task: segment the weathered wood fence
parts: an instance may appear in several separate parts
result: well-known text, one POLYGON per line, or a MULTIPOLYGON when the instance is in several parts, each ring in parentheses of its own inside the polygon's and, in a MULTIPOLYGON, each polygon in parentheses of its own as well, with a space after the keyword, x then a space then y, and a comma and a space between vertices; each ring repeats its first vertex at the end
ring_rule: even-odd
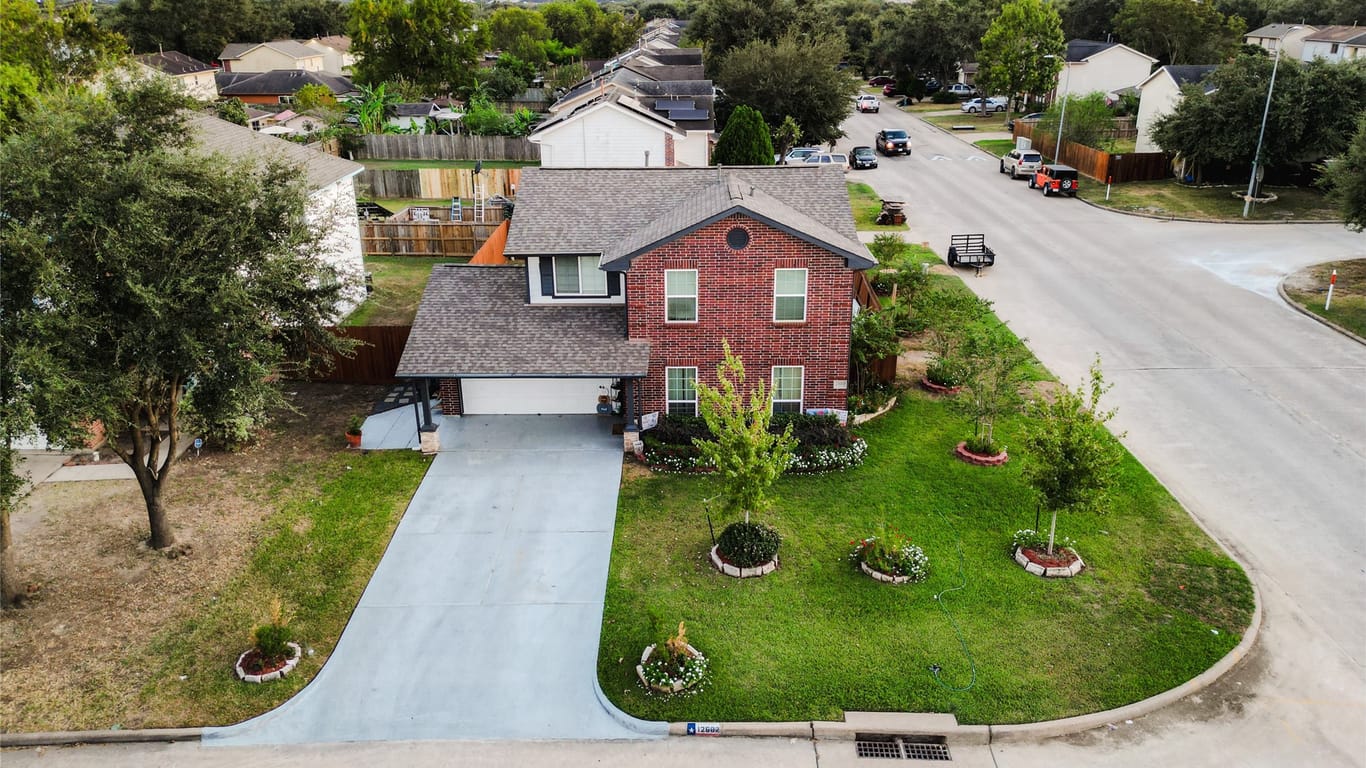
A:
MULTIPOLYGON (((1076 168, 1082 173, 1103 182, 1109 179, 1117 183, 1133 181, 1159 180, 1172 176, 1166 153, 1136 153, 1114 154, 1064 140, 1058 161, 1076 168)), ((1030 138, 1034 148, 1050 156, 1056 145, 1056 137, 1036 129, 1038 125, 1016 120, 1014 136, 1030 138)))
POLYGON ((501 207, 486 207, 484 222, 474 222, 474 209, 470 206, 462 206, 460 220, 452 220, 450 207, 410 207, 387 219, 361 222, 362 249, 365 255, 393 255, 451 257, 471 257, 505 218, 501 207))
MULTIPOLYGON (((409 170, 365 170, 357 177, 358 186, 377 199, 448 199, 454 197, 469 199, 476 197, 475 178, 471 169, 443 168, 426 168, 409 170)), ((521 168, 491 168, 481 170, 479 182, 486 197, 500 195, 511 198, 515 195, 515 186, 520 182, 521 168)))
POLYGON ((345 326, 331 329, 339 337, 360 341, 352 358, 333 358, 333 367, 325 373, 316 373, 312 379, 317 381, 364 384, 390 384, 396 381, 395 374, 405 345, 411 330, 411 326, 345 326))
POLYGON ((357 153, 357 159, 397 159, 488 160, 540 162, 539 146, 521 137, 454 135, 408 135, 396 134, 374 135, 362 135, 362 143, 357 153))

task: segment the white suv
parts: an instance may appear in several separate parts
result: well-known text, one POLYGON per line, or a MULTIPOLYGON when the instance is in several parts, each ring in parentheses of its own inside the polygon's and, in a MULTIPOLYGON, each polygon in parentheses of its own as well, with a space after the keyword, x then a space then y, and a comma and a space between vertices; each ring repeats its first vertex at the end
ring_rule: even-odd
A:
POLYGON ((1011 179, 1032 176, 1042 163, 1042 157, 1039 152, 1031 149, 1013 149, 1001 158, 999 173, 1009 173, 1011 179))
POLYGON ((856 109, 860 112, 869 112, 878 113, 880 109, 880 101, 876 96, 869 94, 861 94, 856 101, 856 109))

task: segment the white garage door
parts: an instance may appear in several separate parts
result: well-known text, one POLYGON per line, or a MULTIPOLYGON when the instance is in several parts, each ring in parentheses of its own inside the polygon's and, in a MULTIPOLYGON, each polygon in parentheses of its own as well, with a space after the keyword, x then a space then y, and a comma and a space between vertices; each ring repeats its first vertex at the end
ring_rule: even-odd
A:
POLYGON ((464 414, 595 414, 599 395, 610 395, 611 379, 550 378, 519 378, 467 379, 460 380, 464 414))

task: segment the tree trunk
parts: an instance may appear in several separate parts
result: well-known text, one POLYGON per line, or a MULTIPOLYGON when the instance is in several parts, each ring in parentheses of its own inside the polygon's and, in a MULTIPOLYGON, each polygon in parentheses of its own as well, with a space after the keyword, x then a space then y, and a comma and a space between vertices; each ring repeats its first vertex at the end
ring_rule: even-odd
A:
POLYGON ((1048 540, 1047 553, 1051 557, 1054 553, 1054 543, 1057 515, 1057 511, 1055 508, 1052 512, 1050 527, 1050 531, 1048 540))
POLYGON ((12 543, 12 536, 9 505, 0 506, 0 607, 9 607, 14 604, 22 591, 14 569, 12 543))
POLYGON ((149 541, 151 548, 159 550, 164 549, 175 543, 174 537, 162 504, 160 483, 153 481, 150 492, 144 487, 144 496, 149 519, 150 537, 149 541))

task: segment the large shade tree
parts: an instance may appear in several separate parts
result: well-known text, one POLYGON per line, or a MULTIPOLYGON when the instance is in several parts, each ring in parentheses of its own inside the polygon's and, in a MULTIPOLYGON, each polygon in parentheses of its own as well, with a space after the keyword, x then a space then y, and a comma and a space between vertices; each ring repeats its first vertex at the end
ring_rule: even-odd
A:
POLYGON ((1366 110, 1359 116, 1356 132, 1345 152, 1341 155, 1332 159, 1325 167, 1323 180, 1331 198, 1340 206, 1347 226, 1356 231, 1366 230, 1366 110))
POLYGON ((487 45, 487 32, 475 24, 470 4, 459 0, 354 0, 351 6, 349 27, 353 51, 359 57, 355 69, 357 80, 370 85, 403 77, 432 93, 451 91, 459 87, 472 85, 476 71, 476 65, 487 45))
POLYGON ((322 236, 304 209, 309 196, 301 169, 278 164, 234 163, 196 148, 182 99, 166 85, 151 80, 125 85, 110 81, 101 95, 75 91, 44 100, 19 131, 0 144, 5 214, 0 229, 6 279, 23 290, 4 305, 6 410, 29 415, 32 424, 67 432, 98 419, 106 427, 110 449, 131 467, 144 497, 153 548, 166 548, 176 541, 161 495, 176 466, 176 446, 189 418, 199 430, 259 416, 284 402, 274 377, 308 369, 317 353, 346 351, 325 326, 333 321, 344 286, 317 255, 322 236), (42 389, 51 382, 61 382, 60 398, 42 389))
POLYGON ((1045 4, 1040 0, 1014 0, 1005 4, 982 38, 978 53, 979 70, 975 81, 985 92, 1002 94, 1012 98, 1027 94, 1042 94, 1052 89, 1063 66, 1062 58, 1065 48, 1060 18, 1054 6, 1045 4))
POLYGON ((857 84, 851 75, 836 68, 844 53, 844 40, 838 35, 824 35, 811 39, 791 32, 774 43, 759 41, 749 43, 727 55, 721 62, 716 79, 731 104, 745 104, 757 110, 769 125, 781 125, 785 116, 792 116, 801 128, 803 140, 813 142, 832 142, 843 135, 840 126, 849 113, 851 102, 857 91, 857 84))
POLYGON ((708 72, 716 72, 715 68, 728 54, 755 42, 775 43, 791 31, 798 20, 798 4, 793 0, 704 0, 693 14, 686 30, 686 39, 702 44, 706 48, 708 72))
POLYGON ((272 4, 268 5, 256 0, 123 0, 108 17, 111 26, 126 37, 134 51, 175 50, 205 62, 215 61, 228 43, 273 40, 291 35, 292 23, 272 4))
POLYGON ((877 31, 874 47, 883 66, 894 71, 903 79, 926 74, 947 82, 953 79, 960 63, 970 58, 980 35, 973 35, 970 7, 945 0, 923 0, 908 6, 893 6, 877 31))
POLYGON ((1114 27, 1119 39, 1131 47, 1157 58, 1160 64, 1208 64, 1221 62, 1237 48, 1246 29, 1244 20, 1237 16, 1227 17, 1211 3, 1197 3, 1190 0, 1127 0, 1114 19, 1114 27))

